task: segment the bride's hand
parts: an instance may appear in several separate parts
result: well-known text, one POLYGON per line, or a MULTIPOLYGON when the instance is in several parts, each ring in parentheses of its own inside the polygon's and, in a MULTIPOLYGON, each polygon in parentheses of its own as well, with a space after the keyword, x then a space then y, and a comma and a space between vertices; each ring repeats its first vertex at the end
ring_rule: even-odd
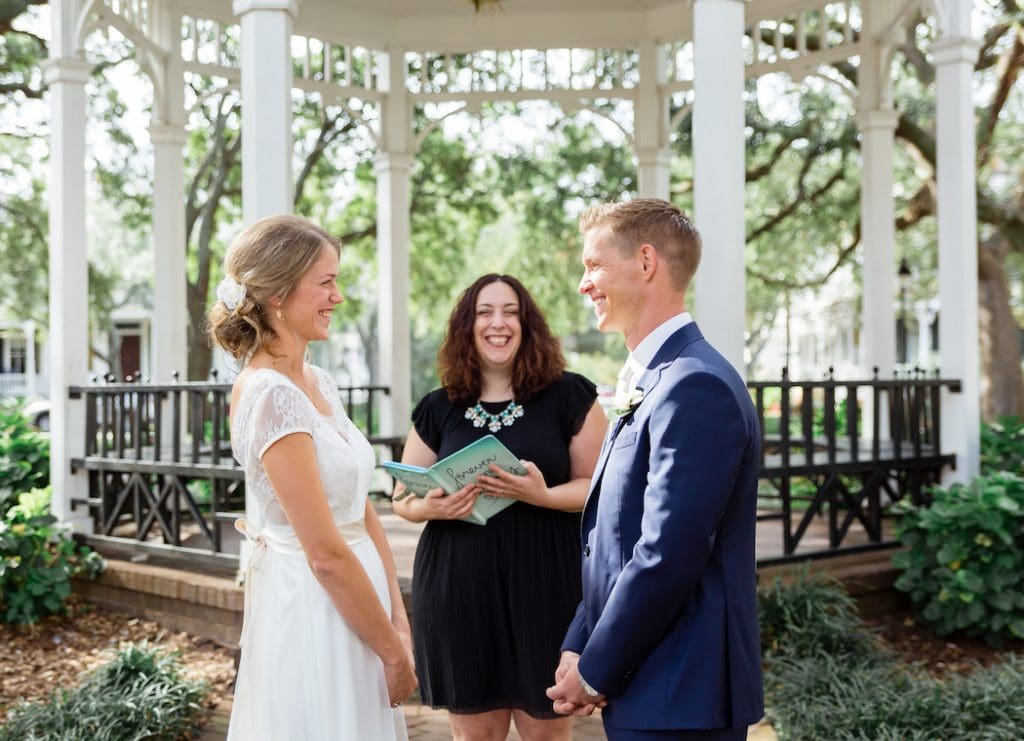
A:
POLYGON ((407 654, 402 656, 401 661, 391 664, 384 662, 385 675, 389 697, 392 708, 405 701, 418 686, 411 657, 407 654))

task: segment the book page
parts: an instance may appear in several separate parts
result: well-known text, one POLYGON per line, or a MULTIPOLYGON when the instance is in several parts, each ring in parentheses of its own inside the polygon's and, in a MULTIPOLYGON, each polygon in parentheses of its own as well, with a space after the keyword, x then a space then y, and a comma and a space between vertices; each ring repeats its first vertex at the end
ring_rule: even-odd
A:
POLYGON ((430 470, 439 481, 443 479, 452 485, 452 492, 472 482, 480 475, 492 475, 488 466, 495 464, 505 470, 518 475, 525 475, 526 471, 518 459, 499 441, 492 435, 488 435, 435 463, 430 470))
POLYGON ((385 462, 380 465, 386 472, 402 483, 412 492, 422 498, 431 490, 437 488, 440 484, 434 480, 429 471, 420 467, 415 467, 404 464, 392 462, 385 462))

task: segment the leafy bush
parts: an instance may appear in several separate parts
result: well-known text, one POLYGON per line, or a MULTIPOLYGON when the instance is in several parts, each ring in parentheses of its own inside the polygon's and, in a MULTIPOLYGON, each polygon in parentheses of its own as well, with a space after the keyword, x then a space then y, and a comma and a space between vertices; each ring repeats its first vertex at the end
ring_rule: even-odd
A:
POLYGON ((154 741, 170 741, 192 737, 204 712, 203 703, 207 690, 205 683, 188 681, 179 676, 178 656, 162 654, 152 647, 131 645, 119 651, 113 660, 90 675, 76 688, 53 693, 48 701, 21 705, 11 712, 8 722, 0 730, 0 741, 121 741, 125 739, 150 739, 154 741))
POLYGON ((772 724, 780 739, 797 741, 852 740, 930 741, 934 739, 1011 739, 1020 737, 1020 729, 1024 727, 1024 706, 1019 699, 1024 687, 1024 662, 1012 656, 1004 664, 987 669, 979 669, 969 677, 954 676, 942 682, 910 671, 880 657, 838 658, 824 654, 812 659, 781 658, 771 663, 766 683, 772 724))
POLYGON ((919 618, 942 636, 959 629, 971 636, 983 636, 988 643, 998 646, 1008 637, 1024 638, 1024 479, 1012 473, 1000 472, 977 478, 968 485, 957 484, 947 489, 936 488, 932 491, 933 501, 929 507, 906 507, 895 531, 907 550, 895 555, 894 564, 904 571, 896 582, 896 588, 908 593, 919 618))
POLYGON ((1024 419, 1013 417, 1002 417, 996 422, 982 426, 981 443, 981 470, 983 474, 999 471, 1010 471, 1024 476, 1024 419))
POLYGON ((812 575, 806 568, 796 572, 787 580, 777 575, 769 586, 759 588, 759 608, 762 655, 806 656, 824 652, 834 656, 863 655, 873 651, 874 642, 859 617, 856 604, 837 581, 822 575, 812 575))
POLYGON ((759 593, 762 618, 762 642, 765 649, 765 687, 770 721, 782 741, 817 741, 824 738, 839 741, 917 741, 960 738, 999 739, 1018 738, 1024 725, 1024 705, 1018 700, 1024 690, 1024 661, 1010 656, 1004 665, 975 671, 969 678, 956 676, 941 682, 898 663, 890 653, 882 649, 856 615, 852 600, 835 582, 804 573, 789 581, 777 580, 759 593))
POLYGON ((48 436, 32 427, 20 410, 9 402, 0 403, 0 519, 4 516, 7 509, 15 504, 19 494, 49 485, 49 467, 50 449, 48 436))
POLYGON ((100 556, 86 547, 77 545, 71 538, 67 527, 59 524, 56 518, 49 513, 50 493, 48 487, 20 494, 17 504, 9 508, 0 523, 0 621, 11 623, 34 623, 43 616, 63 612, 66 600, 71 591, 70 578, 82 574, 93 577, 105 567, 100 556))

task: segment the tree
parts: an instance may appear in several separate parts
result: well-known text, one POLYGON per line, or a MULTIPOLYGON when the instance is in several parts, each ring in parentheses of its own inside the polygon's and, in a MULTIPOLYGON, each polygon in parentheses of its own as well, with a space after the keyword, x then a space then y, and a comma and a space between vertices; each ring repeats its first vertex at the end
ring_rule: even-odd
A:
MULTIPOLYGON (((860 147, 853 122, 852 101, 834 93, 840 88, 813 78, 810 83, 790 84, 786 94, 798 93, 797 115, 773 114, 751 83, 747 119, 748 130, 747 217, 750 324, 755 337, 765 324, 758 319, 773 316, 787 291, 821 286, 843 265, 859 258, 858 171, 854 165, 860 147)), ((1024 248, 1024 167, 1024 138, 1018 129, 1024 110, 1022 8, 1017 0, 989 0, 983 14, 986 25, 976 67, 978 166, 979 272, 984 417, 990 419, 1000 414, 1024 414, 1024 375, 1021 370, 1019 289, 1024 248)), ((934 236, 936 147, 934 121, 934 66, 927 52, 936 31, 921 15, 908 22, 906 42, 899 50, 894 89, 899 115, 897 130, 897 209, 898 251, 915 257, 918 289, 923 294, 934 290, 936 263, 934 236)), ((831 66, 828 73, 853 88, 857 83, 857 67, 844 61, 831 66)), ((680 145, 687 154, 688 118, 681 128, 680 145)), ((790 35, 783 43, 793 49, 796 40, 790 35)), ((817 43, 813 36, 807 40, 810 49, 817 43)))
MULTIPOLYGON (((42 100, 46 90, 41 68, 48 46, 45 38, 27 29, 38 24, 38 6, 47 4, 43 1, 15 2, 10 0, 0 3, 0 166, 0 189, 0 283, 3 299, 0 308, 9 318, 17 320, 33 319, 45 327, 48 313, 48 223, 45 160, 45 143, 48 135, 47 112, 42 100)), ((94 159, 90 166, 103 191, 116 192, 122 204, 119 220, 129 230, 138 228, 140 218, 149 218, 146 197, 135 198, 133 187, 122 187, 131 180, 131 170, 122 166, 135 155, 133 146, 118 123, 124 107, 115 91, 104 82, 107 72, 131 58, 130 52, 117 40, 106 43, 109 53, 94 69, 89 104, 92 115, 103 123, 111 136, 109 153, 119 161, 114 167, 94 159)), ((126 289, 123 280, 114 279, 122 272, 101 264, 91 255, 89 271, 90 303, 93 321, 101 327, 112 309, 126 297, 134 295, 133 285, 126 289)))

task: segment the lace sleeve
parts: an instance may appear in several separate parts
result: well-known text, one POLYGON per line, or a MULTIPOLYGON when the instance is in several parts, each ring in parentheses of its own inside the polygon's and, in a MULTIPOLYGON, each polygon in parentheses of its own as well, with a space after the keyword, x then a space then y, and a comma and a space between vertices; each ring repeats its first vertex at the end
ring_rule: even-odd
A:
POLYGON ((297 388, 287 384, 273 384, 261 391, 254 402, 250 420, 252 436, 249 451, 252 460, 259 460, 271 445, 289 434, 302 433, 312 436, 315 422, 311 415, 315 413, 308 400, 297 388))

